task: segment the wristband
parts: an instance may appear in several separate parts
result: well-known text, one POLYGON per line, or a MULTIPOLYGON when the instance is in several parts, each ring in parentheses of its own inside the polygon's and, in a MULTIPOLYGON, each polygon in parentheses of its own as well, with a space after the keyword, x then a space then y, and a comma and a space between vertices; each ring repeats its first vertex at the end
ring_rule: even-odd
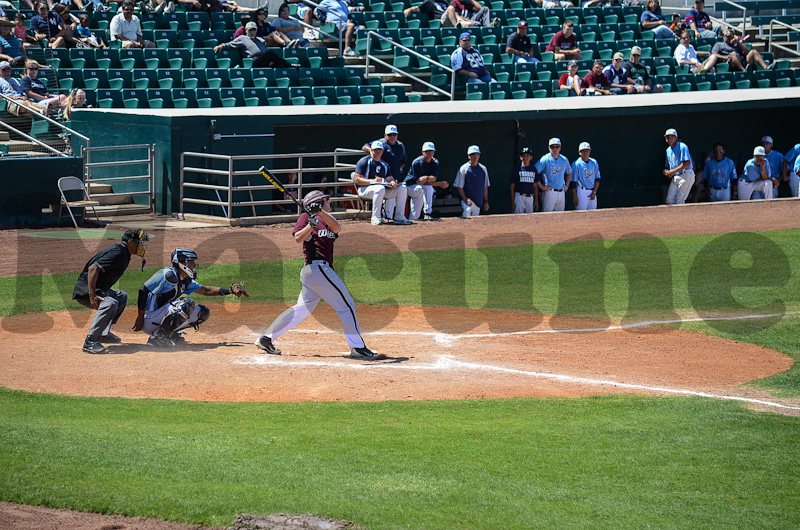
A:
POLYGON ((229 288, 221 288, 220 287, 219 292, 221 296, 225 296, 231 294, 231 292, 229 288))

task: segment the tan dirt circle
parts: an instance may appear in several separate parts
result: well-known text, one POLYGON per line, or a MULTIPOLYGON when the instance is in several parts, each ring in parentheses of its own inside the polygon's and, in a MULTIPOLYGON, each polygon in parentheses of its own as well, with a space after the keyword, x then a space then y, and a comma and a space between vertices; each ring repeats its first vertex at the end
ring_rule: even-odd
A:
MULTIPOLYGON (((166 351, 146 347, 146 334, 130 332, 134 311, 128 310, 115 328, 125 343, 109 346, 112 355, 91 355, 80 352, 90 312, 60 312, 43 315, 21 315, 4 319, 1 336, 4 346, 0 386, 23 390, 85 396, 181 399, 207 401, 356 401, 574 396, 642 391, 594 381, 608 381, 652 387, 720 393, 747 382, 789 369, 792 359, 773 350, 749 344, 655 326, 624 330, 580 332, 605 326, 596 322, 577 319, 558 319, 558 328, 571 331, 554 333, 547 318, 533 322, 530 314, 503 311, 400 307, 395 318, 385 328, 364 334, 369 347, 390 357, 386 361, 371 363, 347 358, 348 349, 334 312, 323 304, 310 319, 275 342, 285 353, 280 356, 264 355, 252 344, 262 330, 285 306, 229 301, 210 305, 213 317, 196 333, 189 329, 186 348, 166 351), (444 320, 470 320, 477 327, 464 334, 443 333, 429 325, 425 312, 433 312, 444 320)), ((358 313, 362 323, 381 318, 387 307, 361 306, 358 313)))

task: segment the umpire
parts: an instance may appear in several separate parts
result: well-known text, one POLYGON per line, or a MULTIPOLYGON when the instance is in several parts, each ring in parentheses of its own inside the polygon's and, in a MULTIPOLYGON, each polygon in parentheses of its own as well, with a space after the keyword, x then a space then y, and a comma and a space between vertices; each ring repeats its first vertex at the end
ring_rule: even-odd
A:
POLYGON ((92 354, 100 354, 110 352, 101 343, 120 343, 121 339, 110 331, 111 326, 116 323, 126 307, 128 296, 126 291, 111 289, 123 275, 129 264, 132 253, 142 257, 142 269, 146 262, 144 257, 147 246, 144 242, 148 240, 147 234, 142 230, 129 229, 123 234, 121 243, 116 243, 95 255, 85 266, 74 287, 72 298, 82 305, 97 311, 92 321, 91 327, 81 351, 92 354))

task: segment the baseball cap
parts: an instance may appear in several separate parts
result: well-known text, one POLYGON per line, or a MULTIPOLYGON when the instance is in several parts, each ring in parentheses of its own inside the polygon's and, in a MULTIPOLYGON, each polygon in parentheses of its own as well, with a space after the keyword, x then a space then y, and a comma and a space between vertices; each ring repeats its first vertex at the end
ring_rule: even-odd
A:
POLYGON ((252 22, 248 22, 245 27, 246 30, 253 29, 257 29, 258 27, 256 23, 251 21, 252 22))
POLYGON ((583 150, 591 150, 591 147, 589 143, 587 142, 581 142, 579 146, 579 152, 583 150))
POLYGON ((753 155, 755 156, 759 155, 764 156, 766 156, 765 150, 763 146, 758 146, 754 148, 753 155))
POLYGON ((622 53, 621 52, 617 52, 613 55, 613 59, 616 60, 624 60, 624 57, 622 53))
POLYGON ((475 153, 480 154, 481 151, 480 150, 479 146, 475 145, 472 145, 468 148, 467 153, 468 155, 475 154, 475 153))
POLYGON ((11 66, 9 62, 7 61, 3 61, 1 62, 0 63, 0 70, 6 69, 7 68, 11 68, 11 66))
POLYGON ((568 66, 578 66, 578 64, 577 60, 570 60, 568 64, 568 66))
POLYGON ((384 143, 380 140, 376 140, 372 142, 370 146, 372 150, 379 149, 384 150, 384 143))
POLYGON ((528 27, 528 25, 527 21, 523 20, 520 20, 518 24, 518 27, 528 27))
POLYGON ((130 240, 138 242, 141 241, 148 241, 149 237, 144 230, 136 229, 127 229, 124 233, 121 239, 123 241, 128 241, 130 240))
MULTIPOLYGON (((774 144, 773 140, 771 136, 764 136, 763 138, 762 136, 761 142, 767 142, 773 144, 774 144)), ((0 70, 2 67, 2 63, 0 63, 0 70)))
POLYGON ((330 197, 330 195, 326 195, 318 190, 314 190, 305 195, 303 199, 303 203, 304 207, 308 209, 310 205, 321 201, 330 197))
POLYGON ((555 137, 554 137, 550 139, 548 143, 548 146, 551 146, 556 145, 561 146, 561 141, 559 138, 555 137))
POLYGON ((459 40, 470 39, 471 39, 471 34, 468 32, 464 32, 460 34, 459 39, 459 40))
POLYGON ((394 134, 398 134, 398 130, 396 125, 392 124, 385 126, 385 130, 384 133, 385 135, 394 134))
POLYGON ((642 52, 642 50, 640 46, 633 46, 631 50, 631 55, 637 55, 641 56, 642 52))
POLYGON ((666 131, 664 134, 665 137, 670 135, 675 136, 677 137, 678 135, 676 129, 672 128, 671 128, 667 130, 666 131))
POLYGON ((432 142, 428 141, 424 143, 422 147, 422 151, 435 151, 436 149, 435 144, 432 142))
POLYGON ((528 154, 532 155, 533 154, 530 148, 529 147, 525 147, 521 150, 520 154, 528 154))

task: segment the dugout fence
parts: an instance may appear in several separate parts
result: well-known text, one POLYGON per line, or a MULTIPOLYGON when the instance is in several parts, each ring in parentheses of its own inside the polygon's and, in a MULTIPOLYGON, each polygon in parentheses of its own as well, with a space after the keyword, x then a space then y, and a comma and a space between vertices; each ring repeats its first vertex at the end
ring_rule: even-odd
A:
POLYGON ((229 220, 246 217, 296 215, 300 212, 292 199, 283 196, 274 185, 268 183, 258 171, 258 167, 265 166, 281 181, 289 192, 300 198, 315 189, 331 194, 330 204, 339 211, 359 207, 351 194, 356 191, 349 189, 353 185, 349 178, 355 167, 357 160, 365 155, 364 151, 345 148, 338 148, 328 152, 297 153, 264 155, 228 155, 194 152, 183 152, 180 156, 180 213, 182 217, 189 213, 209 215, 229 220))

